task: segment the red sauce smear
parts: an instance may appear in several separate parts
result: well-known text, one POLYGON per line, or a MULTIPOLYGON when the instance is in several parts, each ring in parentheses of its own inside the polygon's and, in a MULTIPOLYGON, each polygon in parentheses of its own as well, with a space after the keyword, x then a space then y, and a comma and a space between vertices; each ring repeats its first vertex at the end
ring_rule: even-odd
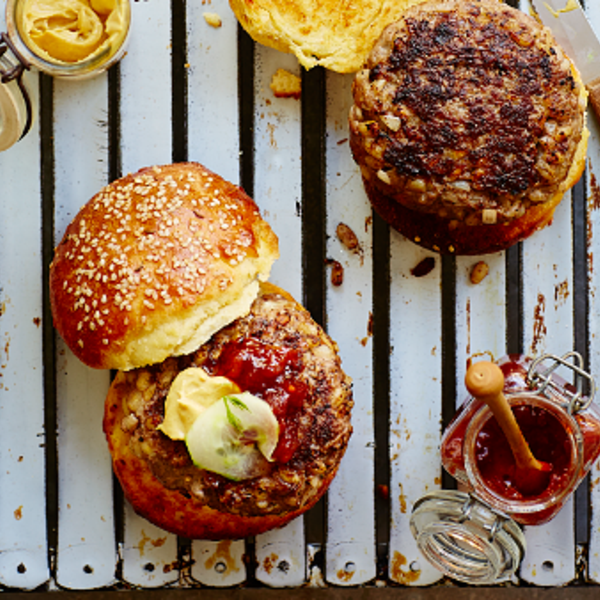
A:
POLYGON ((568 435, 563 426, 552 414, 542 408, 529 405, 513 406, 513 413, 534 456, 539 460, 549 463, 552 467, 547 482, 547 486, 525 495, 515 483, 515 471, 516 467, 512 452, 504 434, 494 418, 490 418, 484 425, 478 434, 475 443, 475 455, 478 468, 486 486, 498 495, 511 500, 530 500, 548 495, 564 487, 565 483, 570 477, 569 467, 571 456, 571 452, 568 435))
POLYGON ((218 359, 211 365, 207 365, 213 374, 226 377, 238 385, 241 390, 250 392, 269 403, 279 424, 279 441, 272 458, 277 462, 286 463, 291 459, 300 442, 298 434, 300 412, 308 392, 307 385, 297 380, 303 367, 299 351, 288 347, 272 345, 253 338, 229 341, 224 347, 218 359))

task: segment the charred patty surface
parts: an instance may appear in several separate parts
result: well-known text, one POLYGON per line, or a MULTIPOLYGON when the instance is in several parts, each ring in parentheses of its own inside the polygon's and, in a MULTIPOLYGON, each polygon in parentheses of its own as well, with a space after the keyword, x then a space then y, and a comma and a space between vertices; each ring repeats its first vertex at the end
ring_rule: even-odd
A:
POLYGON ((407 207, 473 225, 489 222, 507 222, 523 215, 531 204, 544 203, 561 191, 583 132, 586 93, 571 64, 548 30, 520 11, 493 0, 436 0, 408 9, 401 20, 388 26, 375 46, 363 70, 358 73, 353 86, 354 104, 350 112, 351 149, 364 177, 384 194, 407 207))
POLYGON ((304 309, 291 299, 278 293, 263 291, 252 306, 250 314, 222 330, 196 352, 187 356, 170 359, 159 365, 119 374, 120 395, 124 398, 125 414, 120 429, 128 432, 130 448, 149 465, 154 475, 164 486, 200 500, 212 508, 233 514, 254 515, 282 514, 302 508, 323 492, 323 484, 330 481, 346 448, 351 433, 350 412, 352 407, 351 382, 342 370, 336 346, 304 309), (280 442, 276 451, 277 461, 270 464, 267 475, 244 481, 236 482, 194 466, 183 442, 171 440, 155 428, 164 419, 164 404, 171 382, 181 370, 198 365, 211 373, 228 376, 243 389, 250 385, 253 393, 270 403, 280 423, 280 442), (276 381, 277 385, 263 384, 276 381))

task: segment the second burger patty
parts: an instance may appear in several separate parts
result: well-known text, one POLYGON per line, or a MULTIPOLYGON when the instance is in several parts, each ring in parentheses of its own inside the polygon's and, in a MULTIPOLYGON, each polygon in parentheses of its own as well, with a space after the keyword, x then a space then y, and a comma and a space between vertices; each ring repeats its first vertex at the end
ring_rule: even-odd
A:
POLYGON ((295 510, 307 504, 319 490, 323 481, 336 469, 345 450, 351 433, 350 412, 352 407, 351 382, 342 370, 336 346, 300 305, 281 294, 264 290, 252 306, 250 314, 222 330, 196 352, 187 356, 168 359, 164 363, 126 373, 126 415, 121 426, 129 435, 129 444, 137 455, 147 461, 153 473, 166 487, 197 498, 210 507, 224 512, 247 515, 281 514, 295 510), (276 461, 270 464, 270 472, 264 476, 237 482, 193 466, 184 442, 169 439, 155 428, 164 420, 164 403, 170 386, 176 375, 187 367, 202 367, 211 374, 227 376, 242 388, 269 402, 280 424, 280 440, 275 453, 276 461))
POLYGON ((364 175, 374 186, 408 207, 474 225, 481 224, 483 211, 494 221, 505 222, 521 216, 530 204, 544 202, 560 192, 581 138, 585 106, 585 92, 580 81, 574 77, 571 64, 548 31, 524 13, 493 0, 439 0, 410 8, 401 20, 389 26, 375 46, 363 70, 358 73, 353 86, 354 104, 350 113, 351 149, 364 175))

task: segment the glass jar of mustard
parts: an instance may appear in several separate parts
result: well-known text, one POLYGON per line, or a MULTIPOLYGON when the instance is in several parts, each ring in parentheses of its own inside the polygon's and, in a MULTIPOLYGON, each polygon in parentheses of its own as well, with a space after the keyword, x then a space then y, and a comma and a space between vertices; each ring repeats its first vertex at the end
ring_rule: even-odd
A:
POLYGON ((75 79, 89 78, 106 70, 118 61, 124 54, 130 31, 131 11, 130 0, 7 0, 6 9, 7 33, 0 33, 0 152, 8 149, 28 133, 33 119, 33 111, 31 97, 23 80, 24 71, 34 67, 51 76, 75 79))
POLYGON ((52 76, 78 79, 90 77, 106 70, 123 56, 130 31, 131 8, 129 0, 6 0, 6 24, 8 34, 18 53, 31 65, 52 76))
POLYGON ((509 579, 517 569, 525 549, 525 540, 518 525, 539 525, 552 519, 571 496, 600 454, 600 409, 592 402, 595 391, 594 380, 583 369, 581 355, 571 352, 562 357, 544 355, 535 360, 519 355, 506 357, 497 362, 504 376, 504 396, 534 457, 546 465, 546 472, 537 485, 521 487, 516 473, 517 467, 510 444, 487 404, 480 398, 469 397, 460 408, 442 437, 441 459, 444 469, 457 480, 462 491, 432 492, 415 503, 411 517, 411 529, 419 547, 427 559, 449 576, 468 583, 491 584, 509 579), (572 372, 575 383, 569 383, 555 372, 561 367, 572 372), (587 381, 589 394, 584 397, 583 388, 587 381))

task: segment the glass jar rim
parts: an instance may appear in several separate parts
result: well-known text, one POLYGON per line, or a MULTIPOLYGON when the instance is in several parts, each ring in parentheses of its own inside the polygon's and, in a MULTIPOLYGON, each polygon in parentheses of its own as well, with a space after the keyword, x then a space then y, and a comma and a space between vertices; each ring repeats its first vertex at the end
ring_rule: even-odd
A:
POLYGON ((455 490, 438 490, 427 493, 417 500, 411 512, 410 529, 420 551, 429 562, 449 577, 470 584, 488 585, 509 581, 516 571, 526 551, 526 539, 518 525, 509 517, 483 503, 472 494, 455 490))
POLYGON ((129 39, 131 27, 131 5, 130 0, 116 0, 123 6, 124 14, 124 32, 119 36, 117 44, 110 45, 97 54, 93 53, 90 57, 76 62, 70 63, 56 60, 49 60, 39 54, 26 42, 25 38, 21 33, 21 29, 16 11, 25 0, 7 0, 5 13, 7 33, 19 54, 32 66, 49 75, 74 79, 80 79, 90 77, 104 71, 121 59, 125 51, 129 39))
POLYGON ((464 461, 466 474, 478 497, 485 502, 499 510, 515 516, 536 513, 546 510, 562 501, 572 493, 575 486, 583 469, 583 437, 576 419, 562 406, 555 399, 525 391, 512 394, 507 394, 506 398, 511 406, 528 405, 535 405, 545 410, 554 416, 572 435, 568 435, 570 454, 570 460, 568 468, 569 475, 560 488, 547 495, 534 496, 530 499, 521 499, 517 500, 504 497, 490 489, 485 483, 477 466, 475 454, 475 439, 483 427, 493 415, 487 404, 482 405, 473 416, 467 426, 463 443, 464 461))

